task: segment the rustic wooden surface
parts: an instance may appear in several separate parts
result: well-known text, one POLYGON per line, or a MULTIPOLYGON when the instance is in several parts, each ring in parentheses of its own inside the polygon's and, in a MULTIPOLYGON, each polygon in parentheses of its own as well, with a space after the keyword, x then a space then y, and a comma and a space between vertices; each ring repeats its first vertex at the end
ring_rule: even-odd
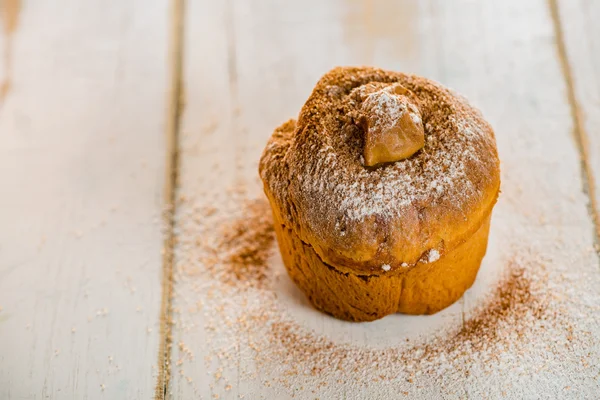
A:
POLYGON ((562 65, 569 88, 567 95, 572 106, 572 117, 574 121, 574 128, 573 133, 576 139, 577 145, 583 157, 582 165, 586 169, 585 178, 586 182, 585 190, 590 197, 590 208, 596 220, 596 236, 600 238, 600 222, 598 218, 600 195, 598 190, 600 174, 600 27, 595 21, 600 14, 600 2, 592 0, 578 0, 574 1, 560 0, 555 3, 551 3, 560 35, 558 43, 562 65))
MULTIPOLYGON (((163 211, 175 194, 188 198, 174 209, 175 222, 187 215, 186 205, 205 206, 219 200, 226 188, 245 183, 249 197, 261 196, 256 174, 257 159, 273 127, 297 113, 318 77, 335 65, 372 65, 426 75, 456 89, 476 104, 495 127, 502 161, 504 197, 496 208, 489 252, 477 285, 458 303, 419 326, 421 331, 443 324, 459 323, 479 296, 494 281, 506 242, 562 240, 566 248, 552 256, 556 265, 575 265, 576 273, 594 283, 599 270, 596 252, 580 255, 581 248, 592 248, 598 235, 592 219, 597 212, 600 167, 600 58, 599 3, 593 0, 431 1, 352 0, 279 2, 272 0, 187 1, 173 0, 93 2, 0 0, 0 179, 4 192, 0 207, 0 398, 163 398, 233 398, 290 397, 283 389, 265 387, 258 381, 240 381, 236 371, 226 371, 232 390, 215 383, 214 372, 205 364, 207 327, 201 313, 188 312, 197 294, 193 276, 170 282, 170 239, 163 250, 165 231, 185 235, 178 225, 161 224, 163 211), (171 366, 191 352, 182 372, 171 366), (175 323, 170 334, 164 322, 172 313, 175 323), (179 175, 176 191, 171 176, 179 175)), ((359 345, 365 329, 388 328, 402 316, 371 326, 348 326, 312 313, 300 316, 309 328, 329 337, 352 337, 359 345)), ((492 380, 474 376, 462 396, 477 398, 498 391, 492 380)), ((186 247, 174 245, 175 264, 186 259, 186 247)), ((282 285, 280 296, 294 296, 292 286, 282 285)), ((535 387, 523 385, 522 396, 533 396, 535 387)), ((593 389, 583 377, 573 377, 575 383, 593 389)), ((433 394, 444 395, 444 388, 431 388, 433 394)), ((542 378, 552 380, 554 371, 546 371, 542 378)))
MULTIPOLYGON (((549 240, 548 227, 562 227, 553 239, 563 241, 572 236, 582 239, 568 244, 567 253, 550 251, 555 263, 568 265, 569 256, 593 245, 593 225, 581 189, 588 185, 577 150, 580 137, 573 117, 569 83, 565 78, 552 10, 547 2, 503 2, 502 6, 491 2, 394 2, 344 2, 279 4, 273 1, 215 3, 206 1, 189 4, 185 19, 186 101, 182 127, 180 192, 201 206, 209 205, 225 189, 243 181, 249 184, 250 197, 259 196, 260 187, 255 178, 256 162, 273 127, 296 113, 321 73, 338 64, 369 64, 423 74, 459 90, 479 106, 498 132, 498 142, 503 161, 503 190, 506 194, 497 207, 489 252, 479 282, 458 304, 427 320, 430 329, 441 323, 457 323, 498 275, 494 269, 506 255, 502 249, 534 237, 549 240), (197 171, 234 163, 245 167, 225 169, 217 181, 209 176, 199 181, 197 171), (219 32, 217 41, 205 32, 219 32), (207 120, 216 129, 203 130, 207 120)), ((286 398, 290 393, 255 383, 238 383, 230 394, 216 376, 226 375, 227 382, 239 382, 239 371, 234 368, 225 372, 204 362, 213 349, 197 345, 208 341, 204 315, 185 311, 198 292, 194 279, 179 279, 174 289, 174 305, 179 311, 172 338, 184 349, 173 349, 172 365, 182 361, 191 347, 195 360, 173 370, 169 392, 173 398, 186 398, 200 393, 227 398, 242 395, 286 398)), ((323 336, 363 338, 357 342, 369 345, 364 327, 332 323, 328 317, 312 314, 304 323, 323 336)), ((463 395, 476 397, 502 392, 502 386, 488 377, 473 378, 463 395)), ((578 272, 584 275, 597 271, 597 258, 587 253, 578 272)), ((535 382, 560 381, 560 371, 550 371, 535 382)), ((540 388, 533 383, 522 387, 522 395, 534 396, 540 388)), ((238 364, 247 369, 246 351, 240 348, 238 364)), ((183 245, 179 257, 185 263, 189 247, 183 245)), ((284 289, 278 294, 283 301, 292 294, 284 289)), ((395 324, 395 335, 402 323, 388 319, 387 324, 395 324)), ((177 209, 183 217, 190 211, 183 205, 177 209)), ((431 389, 439 395, 447 395, 444 388, 431 389)), ((372 324, 385 331, 386 322, 372 324)), ((391 389, 410 391, 408 386, 391 389)), ((383 395, 375 389, 370 396, 383 395)))
POLYGON ((166 1, 115 1, 108 6, 105 1, 1 1, 3 33, 0 53, 11 57, 0 57, 0 79, 11 82, 0 102, 0 181, 3 187, 0 208, 0 399, 146 399, 154 396, 160 335, 158 322, 161 302, 162 243, 161 224, 165 170, 165 120, 166 116, 168 5, 166 1))

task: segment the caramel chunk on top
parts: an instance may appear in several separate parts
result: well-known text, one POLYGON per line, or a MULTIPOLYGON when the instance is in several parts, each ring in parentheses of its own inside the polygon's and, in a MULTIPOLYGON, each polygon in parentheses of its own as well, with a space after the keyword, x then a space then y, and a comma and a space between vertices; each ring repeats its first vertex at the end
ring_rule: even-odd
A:
POLYGON ((363 88, 362 93, 363 103, 362 101, 360 123, 365 131, 364 152, 363 152, 365 166, 375 166, 380 164, 398 161, 410 157, 424 146, 424 130, 419 109, 411 100, 408 90, 398 84, 383 87, 374 86, 363 88))

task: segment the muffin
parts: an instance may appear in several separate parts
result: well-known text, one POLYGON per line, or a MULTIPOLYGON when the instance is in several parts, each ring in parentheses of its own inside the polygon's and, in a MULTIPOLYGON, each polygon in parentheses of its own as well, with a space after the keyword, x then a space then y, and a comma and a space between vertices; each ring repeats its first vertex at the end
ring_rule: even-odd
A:
POLYGON ((454 303, 473 284, 486 251, 491 214, 499 194, 500 182, 499 162, 493 130, 480 113, 462 97, 433 81, 417 76, 371 68, 338 67, 329 72, 320 79, 296 120, 290 120, 276 129, 269 140, 259 163, 259 172, 273 212, 275 229, 281 254, 289 275, 316 308, 337 318, 354 321, 376 320, 392 313, 432 314, 454 303))

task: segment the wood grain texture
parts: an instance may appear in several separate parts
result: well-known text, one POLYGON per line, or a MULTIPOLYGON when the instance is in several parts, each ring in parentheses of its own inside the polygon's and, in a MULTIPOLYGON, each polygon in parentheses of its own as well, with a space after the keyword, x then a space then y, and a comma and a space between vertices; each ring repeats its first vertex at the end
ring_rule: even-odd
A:
POLYGON ((598 191, 600 175, 600 27, 597 22, 600 17, 600 3, 592 0, 558 1, 553 0, 549 3, 554 12, 553 16, 561 39, 558 43, 558 50, 563 66, 563 71, 568 84, 566 95, 569 99, 575 124, 573 133, 579 144, 585 176, 587 181, 586 190, 590 198, 590 208, 596 224, 596 236, 600 238, 600 222, 598 218, 600 195, 598 191))
MULTIPOLYGON (((5 27, 0 46, 0 55, 8 52, 6 46, 12 45, 10 88, 0 107, 0 181, 2 185, 0 216, 0 399, 145 399, 153 397, 159 340, 158 327, 161 290, 161 219, 165 173, 164 135, 166 110, 168 9, 166 1, 87 1, 64 0, 53 2, 23 1, 16 25, 9 36, 5 27)), ((8 74, 6 59, 0 58, 0 79, 8 74)), ((3 8, 16 2, 7 0, 0 2, 3 8)))
MULTIPOLYGON (((316 378, 309 386, 290 391, 265 381, 259 371, 253 380, 244 379, 239 370, 252 368, 251 349, 242 348, 224 333, 211 340, 213 310, 197 311, 208 295, 198 275, 186 271, 203 265, 189 258, 192 235, 210 237, 211 233, 186 229, 186 221, 200 208, 214 206, 234 212, 237 205, 227 205, 228 189, 246 186, 248 199, 262 196, 255 168, 263 146, 275 126, 296 114, 320 75, 335 65, 367 64, 426 75, 460 91, 477 105, 495 128, 503 167, 503 193, 494 215, 489 251, 476 284, 458 304, 433 317, 407 320, 402 316, 392 316, 371 324, 349 325, 291 305, 298 294, 284 274, 276 296, 309 329, 333 340, 369 347, 376 336, 379 346, 436 330, 441 325, 460 326, 494 285, 516 247, 536 247, 549 261, 549 285, 568 285, 567 301, 582 307, 572 318, 594 336, 600 335, 600 323, 591 317, 600 304, 595 288, 599 283, 597 256, 593 251, 593 224, 588 216, 577 148, 572 134, 573 122, 556 46, 556 36, 550 10, 545 1, 428 1, 330 1, 289 2, 231 0, 227 2, 198 1, 189 4, 185 22, 185 79, 186 105, 182 124, 180 194, 182 202, 177 209, 178 236, 176 281, 173 303, 176 313, 172 339, 179 345, 172 353, 172 379, 169 393, 172 399, 196 396, 227 398, 284 398, 297 397, 389 398, 403 392, 413 396, 479 398, 483 396, 516 398, 557 395, 566 398, 592 397, 598 390, 597 370, 577 369, 582 351, 593 360, 600 361, 600 346, 597 340, 588 348, 573 348, 570 353, 539 352, 544 343, 559 339, 539 337, 540 344, 531 347, 531 358, 524 359, 508 353, 490 373, 474 367, 469 375, 448 371, 445 379, 420 378, 415 384, 404 381, 385 386, 372 385, 359 394, 334 383, 323 389, 316 378), (237 367, 223 370, 211 353, 216 347, 229 345, 237 349, 237 367), (534 373, 536 356, 544 358, 543 369, 534 373), (566 369, 579 371, 567 377, 566 369)), ((234 300, 222 302, 224 307, 235 307, 234 300)), ((275 359, 270 370, 279 368, 275 359)))

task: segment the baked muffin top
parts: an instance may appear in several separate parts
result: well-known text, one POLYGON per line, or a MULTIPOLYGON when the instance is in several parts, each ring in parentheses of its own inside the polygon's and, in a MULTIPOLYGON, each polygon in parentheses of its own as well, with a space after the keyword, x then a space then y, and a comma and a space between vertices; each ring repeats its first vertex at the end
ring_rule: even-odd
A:
MULTIPOLYGON (((338 67, 324 75, 301 110, 297 121, 288 121, 274 132, 260 160, 259 170, 267 193, 287 227, 294 230, 302 240, 313 247, 322 260, 340 270, 363 274, 380 272, 382 265, 390 266, 393 271, 404 271, 418 263, 432 262, 461 243, 477 229, 490 212, 498 196, 500 181, 499 163, 493 130, 480 113, 462 97, 437 83, 421 77, 371 68, 338 67), (373 100, 364 94, 395 85, 407 88, 418 113, 410 114, 414 122, 422 125, 425 137, 424 146, 406 159, 373 167, 366 166, 363 155, 366 131, 359 118, 364 117, 364 101, 373 100)), ((398 111, 384 98, 378 103, 368 104, 368 117, 383 124, 398 111)))

